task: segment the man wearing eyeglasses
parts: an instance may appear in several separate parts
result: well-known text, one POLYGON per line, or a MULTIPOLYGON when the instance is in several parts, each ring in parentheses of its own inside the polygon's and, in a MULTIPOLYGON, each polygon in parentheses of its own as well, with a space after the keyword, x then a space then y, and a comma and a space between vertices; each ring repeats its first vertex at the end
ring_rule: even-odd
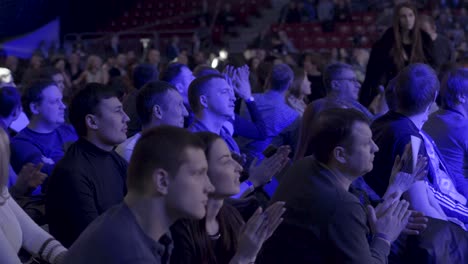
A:
POLYGON ((328 108, 333 108, 337 107, 344 108, 352 108, 361 112, 370 120, 374 120, 374 115, 365 107, 358 102, 358 98, 361 85, 357 79, 354 69, 351 65, 343 63, 334 63, 327 66, 323 74, 323 80, 327 93, 326 97, 313 101, 308 107, 307 112, 311 113, 315 118, 319 113, 328 108))

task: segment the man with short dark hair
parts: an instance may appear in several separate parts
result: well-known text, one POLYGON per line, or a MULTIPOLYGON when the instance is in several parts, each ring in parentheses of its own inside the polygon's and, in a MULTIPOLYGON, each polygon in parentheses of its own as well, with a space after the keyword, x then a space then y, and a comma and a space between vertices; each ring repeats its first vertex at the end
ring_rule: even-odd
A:
POLYGON ((361 85, 357 79, 355 71, 351 65, 343 63, 334 63, 327 66, 323 74, 323 82, 327 92, 326 97, 313 101, 308 107, 307 112, 315 117, 318 116, 321 111, 327 108, 331 105, 339 105, 344 108, 352 108, 364 113, 369 120, 373 120, 374 116, 369 110, 358 102, 358 98, 361 85))
MULTIPOLYGON (((239 157, 241 154, 239 147, 229 131, 225 127, 226 123, 230 123, 230 121, 234 115, 235 99, 234 90, 232 86, 228 83, 223 75, 216 74, 214 75, 208 75, 195 79, 190 85, 188 93, 188 97, 192 111, 194 111, 195 119, 188 129, 193 132, 199 132, 208 131, 220 135, 224 140, 232 153, 239 157)), ((251 191, 271 181, 272 177, 275 175, 283 168, 287 161, 287 156, 290 151, 289 147, 283 146, 278 149, 275 155, 253 166, 245 166, 249 172, 249 178, 242 183, 240 195, 249 190, 251 191)), ((248 103, 254 103, 250 99, 248 103)), ((294 113, 298 113, 293 110, 294 113)))
POLYGON ((406 193, 413 209, 423 212, 427 216, 445 221, 449 220, 458 224, 463 228, 468 224, 468 213, 467 198, 463 194, 461 186, 457 186, 454 179, 439 153, 437 147, 429 136, 422 130, 423 124, 427 121, 430 107, 434 102, 439 90, 440 83, 434 70, 429 65, 416 63, 406 67, 398 75, 394 89, 394 97, 396 109, 390 111, 374 121, 371 126, 373 133, 373 138, 380 150, 375 156, 374 169, 364 176, 366 181, 378 195, 382 196, 387 187, 393 162, 397 155, 401 156, 406 145, 410 142, 412 137, 420 139, 421 143, 418 153, 428 159, 428 172, 426 180, 417 182, 406 193))
POLYGON ((80 137, 78 141, 70 146, 64 157, 57 165, 49 180, 46 203, 46 214, 49 221, 50 233, 65 246, 70 246, 87 226, 97 217, 112 206, 121 202, 127 190, 125 185, 127 166, 127 162, 114 151, 114 147, 126 140, 127 124, 129 120, 114 90, 104 85, 96 83, 90 83, 73 97, 70 107, 70 120, 80 137))
POLYGON ((379 150, 373 141, 367 118, 356 109, 325 109, 318 118, 314 132, 311 136, 316 144, 313 149, 313 155, 296 162, 284 177, 273 196, 272 201, 284 201, 287 209, 282 225, 264 246, 263 253, 258 259, 258 263, 387 263, 391 244, 405 227, 409 218, 408 203, 390 195, 386 201, 375 208, 368 206, 368 215, 359 199, 348 191, 352 182, 373 168, 373 156, 379 150), (368 241, 370 232, 374 236, 368 241), (366 223, 368 218, 370 228, 366 223))
POLYGON ((234 107, 235 97, 233 88, 228 84, 223 75, 216 74, 214 75, 208 75, 195 79, 190 85, 188 92, 188 98, 195 117, 194 121, 188 129, 193 132, 208 131, 218 134, 225 140, 231 152, 239 154, 240 150, 237 144, 230 133, 223 127, 225 123, 229 121, 234 116, 234 107))
MULTIPOLYGON (((164 125, 169 125, 179 127, 183 127, 184 123, 184 119, 188 114, 185 108, 183 99, 174 86, 169 83, 161 81, 149 82, 139 90, 136 99, 136 108, 138 116, 142 124, 142 132, 153 127, 164 125)), ((137 133, 118 146, 115 151, 128 161, 129 161, 136 143, 141 136, 141 133, 137 133)))
POLYGON ((444 81, 441 91, 441 96, 443 104, 441 109, 430 115, 428 121, 424 124, 423 128, 434 140, 447 167, 454 179, 455 184, 462 195, 468 198, 468 69, 458 68, 449 72, 444 81))
POLYGON ((133 86, 135 90, 127 96, 126 100, 123 103, 124 111, 129 116, 130 120, 128 123, 128 129, 127 136, 130 137, 141 131, 142 127, 141 121, 138 117, 136 106, 136 99, 138 91, 142 87, 149 82, 158 80, 159 72, 156 66, 150 64, 141 64, 135 67, 133 71, 133 86))
POLYGON ((29 125, 21 131, 12 139, 11 146, 11 163, 16 172, 19 172, 23 165, 30 162, 34 164, 43 163, 42 171, 50 176, 53 169, 58 161, 63 157, 66 146, 76 140, 77 136, 73 127, 65 123, 65 111, 66 107, 62 100, 63 96, 57 85, 51 80, 39 80, 32 83, 25 91, 22 97, 22 108, 28 116, 30 120, 29 125))
POLYGON ((145 131, 137 143, 129 166, 127 182, 128 193, 122 203, 111 208, 92 223, 68 251, 67 258, 64 262, 69 264, 80 263, 130 263, 165 264, 169 262, 173 245, 170 236, 169 227, 180 218, 201 219, 205 216, 208 195, 215 190, 207 175, 208 166, 204 151, 204 145, 198 137, 181 128, 162 126, 145 131))
MULTIPOLYGON (((300 120, 299 114, 292 108, 288 105, 285 99, 285 94, 292 83, 294 76, 292 69, 287 64, 278 64, 273 67, 270 78, 270 88, 265 93, 252 95, 262 119, 265 121, 266 131, 266 138, 262 140, 252 140, 248 139, 239 141, 243 150, 248 154, 250 158, 256 158, 260 160, 264 159, 263 151, 271 144, 277 147, 284 145, 289 145, 293 150, 296 146, 297 136, 300 120)), ((249 116, 246 111, 242 111, 242 116, 247 117, 249 116)))
POLYGON ((192 108, 191 110, 188 95, 188 90, 190 84, 195 78, 192 72, 188 67, 189 66, 179 63, 170 63, 167 67, 162 76, 161 80, 168 82, 175 86, 184 100, 185 106, 189 114, 185 120, 184 127, 188 127, 192 123, 194 118, 192 108))

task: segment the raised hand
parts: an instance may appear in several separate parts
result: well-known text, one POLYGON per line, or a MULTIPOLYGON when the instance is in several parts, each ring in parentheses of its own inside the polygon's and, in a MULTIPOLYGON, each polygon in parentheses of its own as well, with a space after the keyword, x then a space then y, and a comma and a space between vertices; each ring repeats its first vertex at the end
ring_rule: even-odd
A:
POLYGON ((257 209, 253 216, 248 221, 241 230, 238 242, 238 248, 233 258, 230 263, 253 263, 255 260, 257 255, 263 244, 273 233, 281 223, 283 219, 282 216, 286 209, 284 208, 285 202, 277 202, 269 206, 263 213, 261 207, 257 209))
POLYGON ((281 146, 274 155, 269 158, 265 158, 261 163, 257 165, 257 159, 254 159, 249 169, 249 179, 255 187, 261 186, 271 181, 272 177, 274 176, 282 170, 289 160, 288 156, 292 149, 288 146, 281 146))
POLYGON ((43 183, 47 176, 47 174, 41 172, 41 170, 44 164, 42 163, 35 165, 31 163, 28 163, 23 166, 21 170, 18 174, 17 176, 17 180, 15 184, 16 189, 19 191, 23 194, 25 194, 29 188, 35 188, 43 183))
POLYGON ((250 73, 249 68, 247 65, 237 68, 231 65, 227 65, 223 73, 228 83, 233 89, 236 94, 241 98, 245 100, 249 99, 251 96, 251 88, 249 78, 250 73))
POLYGON ((411 159, 409 158, 412 154, 411 153, 411 144, 408 143, 405 147, 402 157, 398 156, 395 159, 390 178, 388 187, 383 199, 387 199, 388 195, 391 193, 398 193, 400 196, 410 188, 414 182, 418 181, 423 180, 427 173, 426 166, 427 168, 427 158, 420 155, 418 157, 417 162, 412 174, 407 173, 400 171, 406 166, 412 166, 412 164, 409 164, 411 159))
POLYGON ((224 76, 229 85, 234 89, 235 85, 235 79, 234 81, 235 75, 235 67, 231 65, 227 65, 224 70, 223 73, 224 76))
POLYGON ((251 91, 251 87, 249 79, 250 71, 248 66, 246 65, 236 69, 236 79, 235 77, 236 85, 234 86, 234 90, 242 99, 246 100, 250 98, 252 94, 251 91))

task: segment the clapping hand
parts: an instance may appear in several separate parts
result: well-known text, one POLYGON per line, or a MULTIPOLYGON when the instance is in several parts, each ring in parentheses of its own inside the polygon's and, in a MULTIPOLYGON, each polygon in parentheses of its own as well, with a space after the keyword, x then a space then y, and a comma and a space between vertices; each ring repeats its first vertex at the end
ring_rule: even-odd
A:
POLYGON ((35 188, 43 183, 47 176, 47 174, 41 172, 41 170, 44 164, 42 163, 35 165, 31 163, 28 163, 23 166, 21 170, 18 174, 17 176, 17 180, 15 184, 16 189, 20 191, 23 194, 25 194, 27 190, 31 188, 35 188))
POLYGON ((429 221, 427 217, 426 218, 422 212, 410 210, 411 213, 407 224, 405 228, 402 232, 403 233, 409 235, 419 235, 421 231, 425 230, 427 226, 428 221, 429 221))
POLYGON ((276 202, 270 206, 263 212, 262 207, 258 208, 242 229, 238 241, 238 248, 235 255, 231 261, 231 263, 253 263, 255 260, 257 255, 263 244, 273 233, 281 223, 283 219, 282 216, 286 209, 284 208, 285 202, 276 202))
POLYGON ((368 220, 372 230, 373 234, 379 234, 383 235, 388 242, 391 243, 396 240, 402 231, 406 228, 412 212, 408 210, 409 204, 407 201, 403 200, 400 201, 397 194, 393 193, 392 195, 382 203, 378 205, 375 209, 371 206, 367 206, 368 212, 368 220))
POLYGON ((269 158, 265 158, 261 163, 257 165, 257 159, 254 159, 249 169, 249 179, 256 188, 267 183, 271 181, 272 177, 274 176, 282 170, 289 160, 288 156, 292 149, 288 146, 281 146, 274 155, 269 158))
POLYGON ((237 95, 241 98, 245 100, 249 99, 251 96, 251 88, 249 78, 250 71, 247 65, 237 68, 231 65, 227 65, 223 73, 227 81, 237 95))
POLYGON ((408 143, 405 147, 402 157, 398 156, 395 159, 390 178, 389 182, 389 186, 383 198, 386 199, 390 193, 396 193, 400 196, 410 188, 414 182, 424 179, 427 174, 426 165, 427 167, 427 158, 419 155, 417 161, 416 166, 411 174, 401 171, 404 167, 413 165, 409 162, 411 154, 411 144, 408 143))

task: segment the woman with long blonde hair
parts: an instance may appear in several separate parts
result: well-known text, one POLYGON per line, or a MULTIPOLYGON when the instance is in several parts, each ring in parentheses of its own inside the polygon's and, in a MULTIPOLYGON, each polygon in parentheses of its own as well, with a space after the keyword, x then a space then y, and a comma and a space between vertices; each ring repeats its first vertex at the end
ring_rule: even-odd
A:
POLYGON ((22 263, 18 255, 19 250, 22 248, 29 252, 34 258, 38 258, 54 264, 57 263, 62 263, 67 250, 56 240, 35 223, 19 206, 10 195, 7 187, 9 171, 10 149, 10 144, 8 136, 4 130, 0 128, 0 263, 22 263))

